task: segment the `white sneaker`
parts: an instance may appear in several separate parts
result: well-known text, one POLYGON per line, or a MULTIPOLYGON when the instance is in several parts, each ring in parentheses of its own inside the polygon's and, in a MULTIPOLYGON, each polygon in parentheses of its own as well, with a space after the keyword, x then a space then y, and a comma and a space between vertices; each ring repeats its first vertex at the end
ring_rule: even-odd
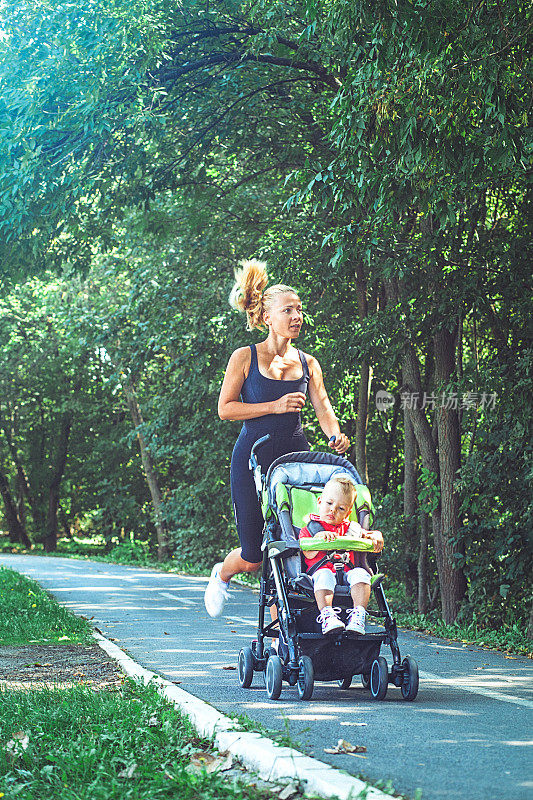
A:
POLYGON ((325 606, 317 618, 317 622, 321 622, 322 626, 322 635, 329 635, 340 632, 340 631, 345 629, 344 623, 338 618, 337 613, 341 609, 335 609, 325 606))
POLYGON ((358 635, 365 635, 365 624, 366 610, 361 606, 357 606, 357 607, 348 611, 348 622, 346 626, 346 632, 358 635))
POLYGON ((229 596, 228 588, 230 584, 221 580, 219 576, 219 572, 222 566, 222 561, 213 567, 209 581, 204 594, 204 603, 208 614, 214 618, 219 617, 222 613, 226 602, 229 596))

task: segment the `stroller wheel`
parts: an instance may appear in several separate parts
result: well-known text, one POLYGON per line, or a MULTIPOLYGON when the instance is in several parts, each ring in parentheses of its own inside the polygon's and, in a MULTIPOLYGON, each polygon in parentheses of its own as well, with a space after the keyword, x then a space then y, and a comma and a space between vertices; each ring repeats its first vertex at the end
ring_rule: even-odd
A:
POLYGON ((340 689, 346 690, 350 688, 352 681, 352 676, 347 676, 343 678, 338 680, 337 683, 340 689))
POLYGON ((417 662, 410 656, 407 656, 402 663, 404 670, 404 677, 401 686, 401 694, 404 699, 410 701, 414 700, 417 695, 419 686, 419 674, 417 662))
POLYGON ((309 700, 313 694, 314 684, 314 670, 312 661, 309 656, 304 655, 299 660, 299 670, 297 684, 299 696, 300 700, 309 700))
POLYGON ((250 688, 253 679, 254 669, 254 657, 252 649, 249 646, 241 649, 238 659, 238 671, 239 681, 242 688, 250 688))
POLYGON ((388 685, 388 668, 386 660, 383 656, 379 656, 372 663, 370 675, 370 690, 373 698, 377 700, 383 700, 386 696, 388 685))
POLYGON ((265 679, 267 696, 272 700, 276 700, 280 697, 282 685, 282 664, 278 655, 271 655, 268 659, 266 669, 265 679))
POLYGON ((370 673, 363 673, 361 676, 361 682, 364 689, 368 689, 370 686, 370 673))

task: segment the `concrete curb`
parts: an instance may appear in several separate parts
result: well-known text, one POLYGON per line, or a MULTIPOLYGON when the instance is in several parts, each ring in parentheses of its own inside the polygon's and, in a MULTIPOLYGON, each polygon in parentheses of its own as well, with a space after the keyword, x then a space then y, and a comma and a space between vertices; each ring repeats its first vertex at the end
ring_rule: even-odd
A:
POLYGON ((279 746, 268 738, 256 733, 240 731, 237 723, 223 714, 204 701, 192 695, 158 675, 142 667, 113 643, 97 632, 93 632, 93 636, 100 647, 117 661, 127 675, 140 680, 146 684, 152 682, 161 694, 177 706, 188 718, 201 736, 213 739, 216 746, 221 752, 228 751, 237 758, 249 769, 257 773, 263 780, 293 780, 301 782, 308 794, 326 798, 338 798, 342 800, 355 800, 361 796, 367 800, 394 800, 393 796, 372 787, 355 777, 345 774, 325 763, 305 755, 291 748, 279 746))

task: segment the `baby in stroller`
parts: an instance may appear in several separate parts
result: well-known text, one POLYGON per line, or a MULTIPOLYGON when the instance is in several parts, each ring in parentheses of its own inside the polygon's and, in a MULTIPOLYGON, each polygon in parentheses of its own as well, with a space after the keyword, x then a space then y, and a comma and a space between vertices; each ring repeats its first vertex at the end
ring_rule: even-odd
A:
MULTIPOLYGON (((335 635, 345 630, 347 634, 354 636, 365 634, 365 618, 371 590, 371 573, 366 562, 361 553, 353 550, 346 553, 346 560, 343 567, 350 590, 353 606, 347 613, 347 624, 345 625, 338 616, 340 609, 333 608, 333 596, 337 584, 336 569, 326 556, 326 551, 305 549, 304 556, 307 572, 312 578, 315 597, 320 614, 317 620, 321 623, 323 635, 335 635)), ((315 536, 323 542, 329 542, 340 539, 338 548, 342 548, 342 538, 370 539, 373 543, 373 552, 380 552, 383 548, 383 537, 380 531, 367 531, 357 522, 349 520, 356 497, 356 488, 350 476, 336 473, 325 485, 322 493, 318 500, 319 514, 310 514, 310 522, 300 531, 299 540, 315 536)))

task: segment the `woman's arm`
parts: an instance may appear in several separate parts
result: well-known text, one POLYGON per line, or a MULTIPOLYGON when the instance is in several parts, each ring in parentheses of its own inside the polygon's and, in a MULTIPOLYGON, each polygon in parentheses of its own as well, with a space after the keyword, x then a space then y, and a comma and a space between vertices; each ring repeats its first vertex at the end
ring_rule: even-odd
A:
POLYGON ((345 434, 341 433, 339 423, 332 407, 324 385, 322 371, 319 363, 316 358, 306 355, 310 373, 309 392, 309 396, 321 428, 329 440, 335 435, 335 440, 331 445, 336 452, 340 454, 345 453, 351 444, 345 434))
POLYGON ((267 402, 250 404, 241 402, 239 397, 250 363, 250 350, 247 346, 236 350, 230 357, 219 396, 218 407, 218 412, 220 419, 238 421, 260 417, 269 414, 280 414, 300 411, 305 403, 305 395, 300 392, 289 393, 277 400, 267 402))

